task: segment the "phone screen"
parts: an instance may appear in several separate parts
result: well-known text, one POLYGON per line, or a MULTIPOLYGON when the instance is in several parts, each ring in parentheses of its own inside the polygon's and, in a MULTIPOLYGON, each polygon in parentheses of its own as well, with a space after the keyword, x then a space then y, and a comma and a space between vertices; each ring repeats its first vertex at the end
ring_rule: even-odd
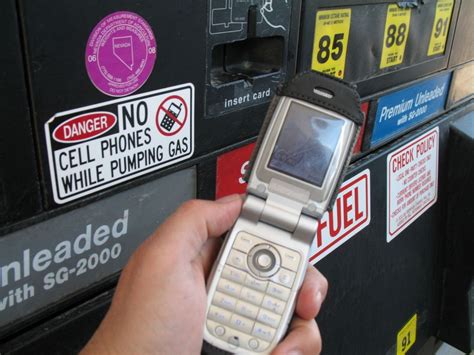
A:
POLYGON ((290 106, 269 162, 268 167, 277 171, 310 183, 319 187, 323 187, 322 186, 341 133, 344 124, 343 120, 329 116, 298 103, 292 102, 290 106))

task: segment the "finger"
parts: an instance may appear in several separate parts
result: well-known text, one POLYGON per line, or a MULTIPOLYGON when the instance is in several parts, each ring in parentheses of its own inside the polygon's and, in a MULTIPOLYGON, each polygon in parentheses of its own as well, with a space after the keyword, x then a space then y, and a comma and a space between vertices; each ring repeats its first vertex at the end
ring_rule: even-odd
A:
POLYGON ((311 265, 309 265, 306 273, 305 278, 299 293, 296 306, 296 313, 302 318, 308 320, 314 319, 320 311, 323 302, 327 294, 328 287, 328 283, 325 277, 315 268, 311 265))
POLYGON ((207 241, 202 248, 197 260, 200 264, 203 270, 206 280, 211 268, 216 258, 222 244, 222 240, 219 238, 214 238, 207 241))
POLYGON ((304 320, 297 317, 291 322, 289 333, 279 345, 275 349, 272 353, 272 355, 313 355, 320 354, 322 347, 322 342, 318 326, 314 320, 304 320))
POLYGON ((209 237, 217 237, 221 235, 229 229, 238 217, 241 207, 242 201, 239 195, 232 195, 217 201, 191 200, 185 203, 159 227, 152 237, 153 241, 155 241, 165 248, 172 248, 172 253, 186 259, 191 260, 195 259, 199 254, 203 246, 209 237))

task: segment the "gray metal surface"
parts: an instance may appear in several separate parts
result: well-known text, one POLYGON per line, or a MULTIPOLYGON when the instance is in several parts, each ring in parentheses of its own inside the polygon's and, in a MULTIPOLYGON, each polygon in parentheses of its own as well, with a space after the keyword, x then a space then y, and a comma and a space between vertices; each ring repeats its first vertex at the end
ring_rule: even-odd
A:
POLYGON ((23 319, 55 303, 66 299, 75 293, 99 282, 119 271, 139 244, 171 213, 184 201, 195 197, 196 173, 194 167, 175 173, 116 195, 0 238, 0 330, 14 321, 23 319))

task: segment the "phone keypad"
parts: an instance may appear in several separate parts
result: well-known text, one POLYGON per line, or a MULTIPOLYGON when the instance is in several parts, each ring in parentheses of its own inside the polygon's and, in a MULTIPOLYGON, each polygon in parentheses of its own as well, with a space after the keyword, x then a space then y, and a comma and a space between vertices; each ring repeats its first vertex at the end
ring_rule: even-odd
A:
POLYGON ((222 324, 227 324, 229 323, 232 316, 232 313, 221 308, 215 306, 211 306, 209 310, 209 318, 222 324))
POLYGON ((222 278, 219 282, 216 289, 227 294, 231 296, 238 297, 239 297, 240 293, 242 289, 242 286, 231 281, 222 278))
POLYGON ((269 347, 270 343, 267 342, 256 336, 239 331, 232 328, 223 326, 218 323, 211 320, 207 320, 207 326, 210 332, 216 336, 222 339, 236 348, 239 347, 254 351, 259 352, 263 351, 269 347))
POLYGON ((262 302, 264 295, 263 293, 244 287, 240 295, 240 299, 241 299, 250 303, 258 306, 262 302))
POLYGON ((241 316, 237 314, 233 314, 229 325, 235 329, 242 331, 246 333, 250 333, 253 327, 254 323, 253 321, 247 318, 241 316))
POLYGON ((250 288, 254 289, 261 292, 265 292, 266 288, 267 290, 268 282, 266 281, 259 280, 255 278, 248 274, 247 273, 245 280, 244 279, 244 284, 250 288))
POLYGON ((263 239, 242 232, 237 237, 227 259, 212 300, 212 305, 209 309, 207 328, 217 337, 236 347, 240 347, 257 352, 263 351, 268 348, 282 320, 282 315, 285 311, 301 258, 299 253, 279 245, 269 244, 263 239), (261 264, 271 270, 272 274, 266 277, 261 277, 259 265, 248 265, 259 258, 261 264), (263 251, 258 254, 253 251, 263 251))
POLYGON ((227 263, 230 265, 243 270, 247 270, 246 263, 246 254, 243 253, 234 249, 232 249, 229 255, 227 263))
POLYGON ((215 305, 221 308, 223 308, 232 311, 236 308, 237 301, 238 300, 232 297, 228 296, 216 291, 212 302, 215 305))
POLYGON ((290 288, 292 287, 294 281, 295 273, 293 272, 282 268, 282 269, 279 270, 277 274, 276 274, 272 277, 272 281, 273 281, 283 286, 290 288))
POLYGON ((275 334, 276 329, 264 325, 259 323, 256 323, 251 334, 263 340, 270 342, 273 338, 275 334))
POLYGON ((255 319, 258 315, 259 309, 257 306, 250 304, 244 301, 238 301, 235 310, 235 312, 241 315, 251 319, 255 319))
POLYGON ((298 269, 300 258, 300 256, 297 252, 283 248, 279 246, 275 246, 278 251, 280 252, 281 258, 281 266, 292 271, 296 272, 298 269))
POLYGON ((238 250, 242 252, 247 254, 253 247, 262 242, 264 241, 259 238, 256 238, 253 236, 247 234, 242 233, 234 242, 233 247, 233 249, 238 250))
POLYGON ((285 301, 287 300, 290 294, 290 289, 287 288, 276 284, 272 282, 271 281, 267 289, 267 294, 274 297, 279 299, 285 301))
POLYGON ((228 266, 225 266, 223 270, 222 275, 225 279, 233 281, 238 283, 243 284, 246 278, 247 274, 244 272, 233 268, 228 266))
POLYGON ((264 309, 260 309, 257 319, 260 322, 266 325, 270 326, 274 328, 277 328, 280 322, 281 318, 282 317, 272 312, 268 311, 264 309))
POLYGON ((269 296, 265 296, 262 303, 262 307, 263 307, 273 312, 281 315, 284 311, 286 304, 285 302, 281 301, 269 296))

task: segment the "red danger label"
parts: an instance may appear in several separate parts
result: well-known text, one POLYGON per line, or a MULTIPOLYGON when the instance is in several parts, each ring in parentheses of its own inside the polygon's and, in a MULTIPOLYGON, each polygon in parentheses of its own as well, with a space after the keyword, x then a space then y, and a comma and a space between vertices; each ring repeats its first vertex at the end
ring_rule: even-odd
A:
POLYGON ((113 128, 117 122, 117 117, 113 113, 107 112, 93 112, 74 117, 60 124, 53 132, 53 137, 57 142, 64 143, 72 143, 84 141, 96 137, 100 136, 113 128))

